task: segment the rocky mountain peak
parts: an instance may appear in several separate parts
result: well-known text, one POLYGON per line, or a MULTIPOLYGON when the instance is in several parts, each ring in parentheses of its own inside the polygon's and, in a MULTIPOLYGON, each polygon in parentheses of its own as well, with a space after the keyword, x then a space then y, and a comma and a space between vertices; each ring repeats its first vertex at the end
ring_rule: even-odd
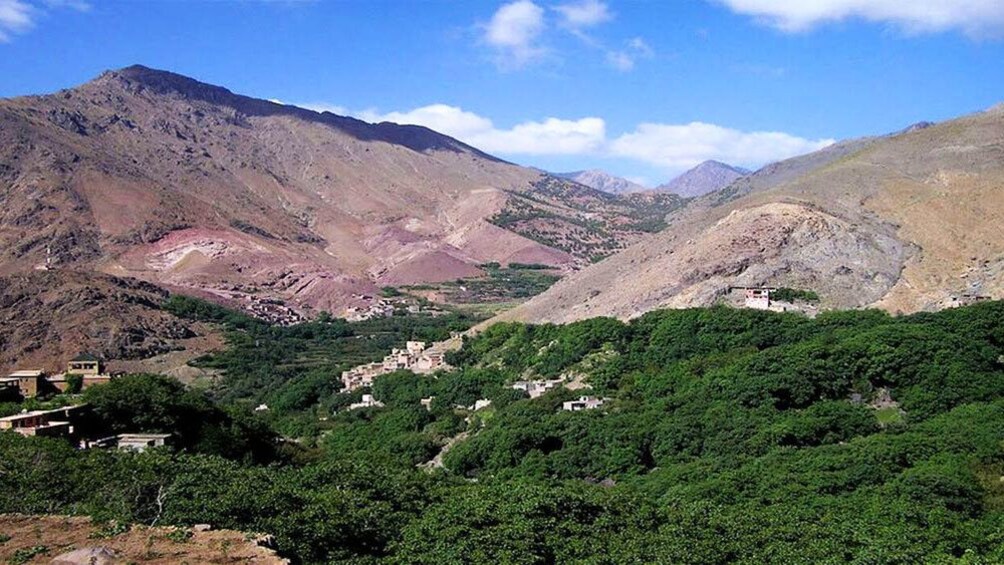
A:
POLYGON ((749 174, 749 170, 713 160, 707 160, 698 165, 665 184, 658 186, 657 190, 671 192, 686 197, 695 197, 722 189, 738 179, 749 174))
POLYGON ((565 173, 555 173, 554 175, 558 177, 574 181, 591 188, 612 194, 623 194, 648 190, 645 186, 629 180, 619 177, 598 169, 583 170, 565 173))

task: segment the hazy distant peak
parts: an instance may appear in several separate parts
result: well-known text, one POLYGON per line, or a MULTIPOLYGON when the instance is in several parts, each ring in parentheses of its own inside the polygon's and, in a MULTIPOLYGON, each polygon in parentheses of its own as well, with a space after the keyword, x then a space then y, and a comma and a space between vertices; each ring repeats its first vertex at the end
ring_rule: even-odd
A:
POLYGON ((658 186, 657 190, 671 192, 686 197, 694 197, 716 191, 726 187, 737 179, 750 174, 750 170, 713 160, 708 160, 703 162, 663 185, 658 186))
POLYGON ((645 186, 623 178, 612 175, 604 171, 597 169, 591 169, 589 170, 577 171, 565 173, 554 173, 555 176, 577 182, 586 186, 612 194, 621 194, 648 190, 645 186))

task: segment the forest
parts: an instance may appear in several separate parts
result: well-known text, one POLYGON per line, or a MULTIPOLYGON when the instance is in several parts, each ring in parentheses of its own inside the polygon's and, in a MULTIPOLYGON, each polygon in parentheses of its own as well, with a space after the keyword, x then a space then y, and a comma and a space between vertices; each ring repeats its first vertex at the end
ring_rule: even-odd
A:
MULTIPOLYGON (((600 318, 564 325, 496 324, 465 340, 462 348, 447 357, 454 370, 428 377, 401 371, 377 378, 371 391, 339 392, 335 371, 344 356, 365 355, 345 341, 375 341, 382 347, 420 334, 430 339, 449 331, 442 321, 397 322, 397 329, 372 339, 359 326, 328 317, 293 328, 272 327, 189 301, 173 306, 177 313, 222 323, 231 331, 230 349, 201 362, 226 370, 218 389, 192 390, 157 375, 134 375, 84 392, 101 426, 174 433, 176 445, 139 454, 99 450, 78 451, 62 440, 0 435, 0 512, 69 513, 131 523, 197 524, 274 534, 281 553, 299 563, 674 563, 691 564, 830 563, 1004 563, 1004 302, 993 302, 934 313, 894 316, 874 310, 824 312, 817 316, 721 308, 653 311, 629 322, 600 318), (556 388, 533 400, 510 386, 518 380, 559 379, 591 386, 591 391, 556 388), (576 412, 562 410, 562 402, 586 394, 607 399, 601 408, 576 412), (385 406, 347 410, 362 392, 372 392, 385 406), (251 412, 250 406, 265 399, 275 406, 265 415, 251 412), (475 401, 484 399, 492 404, 474 411, 475 401)), ((473 321, 453 319, 454 328, 473 321)))

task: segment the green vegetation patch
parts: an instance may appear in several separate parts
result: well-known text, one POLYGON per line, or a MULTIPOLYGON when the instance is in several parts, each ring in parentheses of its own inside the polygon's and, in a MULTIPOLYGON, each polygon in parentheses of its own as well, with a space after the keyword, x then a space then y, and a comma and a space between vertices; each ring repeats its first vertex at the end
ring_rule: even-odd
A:
POLYGON ((269 409, 266 415, 281 432, 292 437, 314 436, 319 432, 320 418, 347 397, 339 394, 341 387, 340 372, 359 365, 380 360, 394 348, 402 348, 409 339, 432 342, 448 339, 452 332, 464 331, 485 317, 453 310, 441 315, 424 314, 400 315, 354 323, 324 315, 313 321, 290 326, 273 325, 198 299, 175 295, 168 301, 167 308, 181 316, 222 324, 226 330, 227 350, 195 359, 194 365, 223 371, 223 380, 210 392, 220 401, 254 407, 264 403, 269 409))
POLYGON ((41 555, 46 555, 49 551, 49 547, 41 545, 32 546, 32 547, 17 549, 7 563, 11 565, 22 565, 41 555))
MULTIPOLYGON (((498 263, 488 263, 480 266, 486 273, 487 277, 457 279, 443 283, 433 288, 446 296, 446 301, 452 304, 494 304, 525 300, 543 292, 559 280, 560 276, 553 274, 552 267, 534 264, 528 266, 513 262, 504 268, 498 263)), ((413 291, 431 289, 428 285, 402 287, 403 289, 413 291)))
MULTIPOLYGON (((107 398, 92 398, 98 416, 135 427, 156 426, 191 440, 177 449, 138 453, 77 449, 66 441, 0 432, 0 513, 76 513, 129 523, 194 524, 274 534, 280 553, 299 563, 677 563, 681 564, 842 563, 1003 563, 1004 486, 1004 302, 990 302, 959 309, 897 317, 876 311, 824 312, 814 319, 792 314, 723 308, 657 311, 626 322, 602 318, 565 325, 498 324, 465 341, 464 348, 447 357, 457 370, 432 377, 403 371, 377 377, 371 391, 385 406, 350 411, 347 406, 361 391, 321 398, 311 408, 328 420, 287 446, 290 456, 266 460, 225 454, 203 446, 234 444, 236 421, 219 417, 246 395, 266 394, 250 388, 213 390, 215 397, 191 397, 149 377, 131 379, 107 398), (591 391, 556 388, 533 400, 511 386, 516 380, 573 377, 593 386, 591 391), (859 402, 882 390, 910 417, 883 428, 875 410, 859 402), (602 408, 573 412, 562 410, 563 402, 583 395, 606 397, 602 408), (442 470, 419 468, 449 445, 442 470), (469 407, 478 399, 492 400, 489 408, 473 413, 469 407)), ((279 386, 301 382, 310 371, 297 364, 307 343, 339 348, 334 321, 270 333, 243 332, 249 338, 291 340, 277 359, 291 369, 279 386)), ((255 355, 251 340, 240 354, 255 355)))
POLYGON ((897 407, 887 407, 876 410, 875 413, 876 417, 880 425, 887 426, 899 424, 903 422, 904 418, 901 410, 897 407))
POLYGON ((489 219, 491 223, 553 248, 560 249, 579 259, 596 262, 623 248, 628 241, 643 233, 654 233, 667 228, 665 218, 669 213, 686 205, 688 201, 675 194, 663 193, 643 193, 619 196, 588 188, 566 180, 545 176, 535 182, 528 192, 511 192, 511 197, 505 208, 489 219))
POLYGON ((809 290, 804 290, 788 288, 779 288, 771 292, 771 299, 773 300, 793 303, 796 302, 807 302, 814 303, 819 302, 820 298, 816 292, 809 290))

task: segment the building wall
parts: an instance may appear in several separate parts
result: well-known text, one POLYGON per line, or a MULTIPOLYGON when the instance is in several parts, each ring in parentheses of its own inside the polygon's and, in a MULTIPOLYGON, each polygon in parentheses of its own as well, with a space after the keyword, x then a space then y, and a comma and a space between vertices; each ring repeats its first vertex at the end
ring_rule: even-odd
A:
POLYGON ((24 398, 28 398, 37 396, 39 389, 41 377, 20 377, 18 382, 20 393, 24 398))
POLYGON ((67 373, 86 375, 99 375, 101 372, 101 364, 97 361, 71 361, 68 365, 67 373))

